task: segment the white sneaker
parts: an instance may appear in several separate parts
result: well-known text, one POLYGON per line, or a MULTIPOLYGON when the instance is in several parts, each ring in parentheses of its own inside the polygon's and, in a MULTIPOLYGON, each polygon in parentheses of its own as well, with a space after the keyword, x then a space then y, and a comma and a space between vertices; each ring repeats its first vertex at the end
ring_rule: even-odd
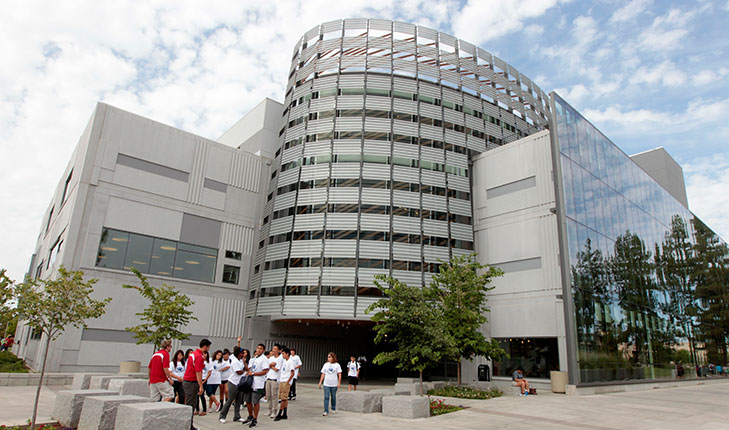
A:
POLYGON ((263 402, 267 402, 267 400, 268 399, 264 398, 260 400, 263 402))
POLYGON ((330 413, 335 414, 338 412, 336 410, 331 410, 333 411, 330 413))
POLYGON ((322 416, 326 416, 329 414, 327 412, 323 412, 322 415, 322 416))
POLYGON ((226 423, 226 419, 221 419, 223 418, 219 419, 219 422, 224 424, 226 423))

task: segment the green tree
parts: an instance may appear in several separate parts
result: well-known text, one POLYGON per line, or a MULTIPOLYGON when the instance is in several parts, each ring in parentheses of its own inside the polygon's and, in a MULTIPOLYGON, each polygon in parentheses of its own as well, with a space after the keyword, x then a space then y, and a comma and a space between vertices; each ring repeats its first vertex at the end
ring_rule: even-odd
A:
POLYGON ((29 279, 18 285, 17 292, 18 306, 17 310, 19 318, 32 328, 41 332, 45 337, 45 342, 40 377, 36 392, 30 429, 34 430, 37 414, 38 402, 42 386, 50 343, 71 326, 78 328, 87 328, 86 320, 101 317, 105 312, 106 306, 112 299, 95 300, 90 297, 94 289, 95 279, 83 280, 83 271, 69 271, 61 266, 55 279, 29 279))
POLYGON ((457 361, 457 379, 459 387, 462 381, 461 374, 461 363, 463 358, 470 360, 477 356, 497 360, 506 354, 495 339, 487 340, 480 329, 487 321, 485 313, 489 312, 487 305, 487 293, 494 288, 490 284, 493 278, 502 276, 503 272, 496 268, 480 264, 475 258, 476 253, 454 257, 447 263, 441 264, 439 273, 435 274, 428 290, 428 294, 440 306, 448 333, 455 343, 451 353, 445 357, 457 361))
POLYGON ((0 273, 0 336, 6 337, 10 334, 14 333, 17 322, 16 316, 15 297, 16 293, 15 289, 16 287, 15 282, 6 275, 6 270, 1 268, 0 273))
POLYGON ((179 330, 193 320, 198 320, 188 308, 195 303, 188 296, 165 284, 159 287, 151 286, 144 275, 132 266, 131 271, 138 277, 141 286, 123 284, 123 288, 138 290, 141 295, 150 301, 150 305, 141 312, 135 313, 143 321, 139 325, 124 329, 133 333, 137 344, 152 343, 155 349, 166 339, 187 340, 191 335, 179 330))
POLYGON ((382 364, 393 361, 398 369, 420 372, 420 394, 423 395, 423 371, 439 363, 445 358, 454 356, 454 342, 446 326, 445 321, 437 303, 430 301, 422 288, 409 286, 390 276, 380 274, 375 277, 374 285, 382 292, 383 297, 368 307, 366 313, 375 312, 371 319, 375 322, 375 343, 384 343, 392 347, 392 351, 380 352, 372 361, 376 364, 382 364))

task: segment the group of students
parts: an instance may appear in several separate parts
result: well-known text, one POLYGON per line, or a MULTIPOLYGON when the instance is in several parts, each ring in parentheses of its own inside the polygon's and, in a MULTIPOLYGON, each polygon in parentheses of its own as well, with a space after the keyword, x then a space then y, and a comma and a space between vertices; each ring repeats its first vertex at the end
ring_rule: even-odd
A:
MULTIPOLYGON (((255 427, 258 423, 261 402, 267 402, 267 415, 275 421, 288 419, 288 401, 296 399, 296 384, 302 364, 301 358, 297 355, 295 349, 276 344, 267 352, 265 344, 258 344, 251 356, 250 350, 240 347, 240 338, 231 353, 227 348, 210 353, 211 342, 207 339, 201 340, 198 349, 185 351, 179 350, 170 358, 172 343, 167 340, 162 342, 161 349, 152 356, 149 365, 150 395, 153 400, 174 401, 191 406, 194 415, 204 415, 215 406, 221 423, 225 423, 232 405, 234 412, 233 421, 255 427), (246 406, 248 415, 244 420, 241 415, 241 406, 246 406), (216 396, 219 390, 219 401, 216 396)), ((336 413, 336 395, 342 381, 342 369, 334 352, 329 352, 322 368, 318 386, 324 392, 324 416, 336 413)), ((362 364, 352 355, 347 366, 349 390, 357 390, 362 364)))
POLYGON ((263 344, 257 345, 254 354, 238 345, 234 347, 232 353, 226 349, 210 353, 211 342, 207 339, 202 339, 197 350, 177 351, 170 360, 172 342, 167 340, 162 342, 161 349, 152 356, 149 365, 150 396, 153 400, 174 401, 191 406, 193 415, 205 415, 215 404, 221 423, 225 423, 230 407, 234 406, 234 421, 256 427, 261 401, 268 402, 268 415, 276 421, 287 419, 288 400, 296 400, 296 381, 302 363, 295 350, 277 344, 268 352, 263 344), (244 421, 239 412, 243 404, 247 407, 248 416, 244 421), (215 397, 220 389, 220 401, 215 397), (206 393, 208 397, 207 406, 205 400, 206 393))

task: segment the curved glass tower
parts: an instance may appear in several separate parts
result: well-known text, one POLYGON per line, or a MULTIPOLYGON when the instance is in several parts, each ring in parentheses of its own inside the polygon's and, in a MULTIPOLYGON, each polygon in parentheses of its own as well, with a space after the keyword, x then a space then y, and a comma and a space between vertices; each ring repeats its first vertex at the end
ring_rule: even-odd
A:
POLYGON ((372 284, 374 275, 386 272, 411 285, 428 284, 440 261, 473 251, 470 159, 474 155, 544 129, 550 116, 548 96, 516 69, 474 45, 425 27, 383 20, 352 19, 329 22, 308 30, 294 49, 280 133, 280 149, 276 152, 251 284, 251 301, 246 313, 281 319, 368 319, 363 310, 376 299, 378 291, 372 284))

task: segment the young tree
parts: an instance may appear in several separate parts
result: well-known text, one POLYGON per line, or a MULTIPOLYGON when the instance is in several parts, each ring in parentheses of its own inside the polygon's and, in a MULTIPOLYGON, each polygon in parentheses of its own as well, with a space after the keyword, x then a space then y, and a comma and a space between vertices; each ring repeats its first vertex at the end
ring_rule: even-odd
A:
POLYGON ((479 330, 488 319, 483 315, 490 310, 486 305, 488 292, 494 288, 489 286, 493 278, 500 276, 504 273, 499 269, 483 265, 476 261, 474 254, 453 257, 449 262, 441 265, 439 273, 434 276, 429 288, 429 294, 440 305, 448 332, 455 343, 454 353, 446 357, 457 361, 457 375, 458 385, 461 386, 461 358, 471 360, 476 356, 480 356, 490 359, 498 359, 506 353, 495 339, 487 340, 479 330))
POLYGON ((15 331, 12 323, 15 318, 16 309, 14 305, 15 297, 15 282, 6 275, 6 270, 1 268, 0 273, 0 335, 4 338, 15 331), (12 328, 12 332, 8 329, 12 328))
POLYGON ((418 371, 420 375, 420 395, 423 396, 423 371, 441 362, 443 358, 453 355, 454 344, 437 305, 428 299, 423 288, 409 286, 392 277, 380 274, 376 276, 374 283, 384 296, 368 307, 366 313, 375 312, 371 319, 376 323, 374 328, 376 332, 375 343, 385 343, 393 347, 393 351, 381 352, 372 360, 376 364, 383 364, 394 360, 398 369, 409 371, 418 371))
POLYGON ((105 312, 106 306, 112 299, 95 300, 90 297, 94 289, 95 279, 83 280, 83 271, 69 271, 61 266, 55 279, 29 279, 17 287, 18 306, 17 310, 19 318, 32 328, 41 332, 45 337, 45 341, 40 378, 37 387, 30 429, 34 430, 37 414, 38 402, 42 386, 50 343, 71 326, 78 328, 87 328, 86 320, 101 317, 105 312))
POLYGON ((150 301, 150 305, 141 312, 135 313, 144 322, 136 326, 124 329, 132 332, 138 344, 153 343, 155 351, 164 339, 186 340, 190 337, 189 333, 182 332, 178 328, 186 326, 191 320, 198 320, 188 308, 195 303, 188 296, 177 291, 174 287, 164 284, 159 287, 154 287, 149 284, 145 276, 132 266, 131 270, 139 279, 141 286, 133 285, 123 285, 124 288, 137 290, 141 295, 150 301))

